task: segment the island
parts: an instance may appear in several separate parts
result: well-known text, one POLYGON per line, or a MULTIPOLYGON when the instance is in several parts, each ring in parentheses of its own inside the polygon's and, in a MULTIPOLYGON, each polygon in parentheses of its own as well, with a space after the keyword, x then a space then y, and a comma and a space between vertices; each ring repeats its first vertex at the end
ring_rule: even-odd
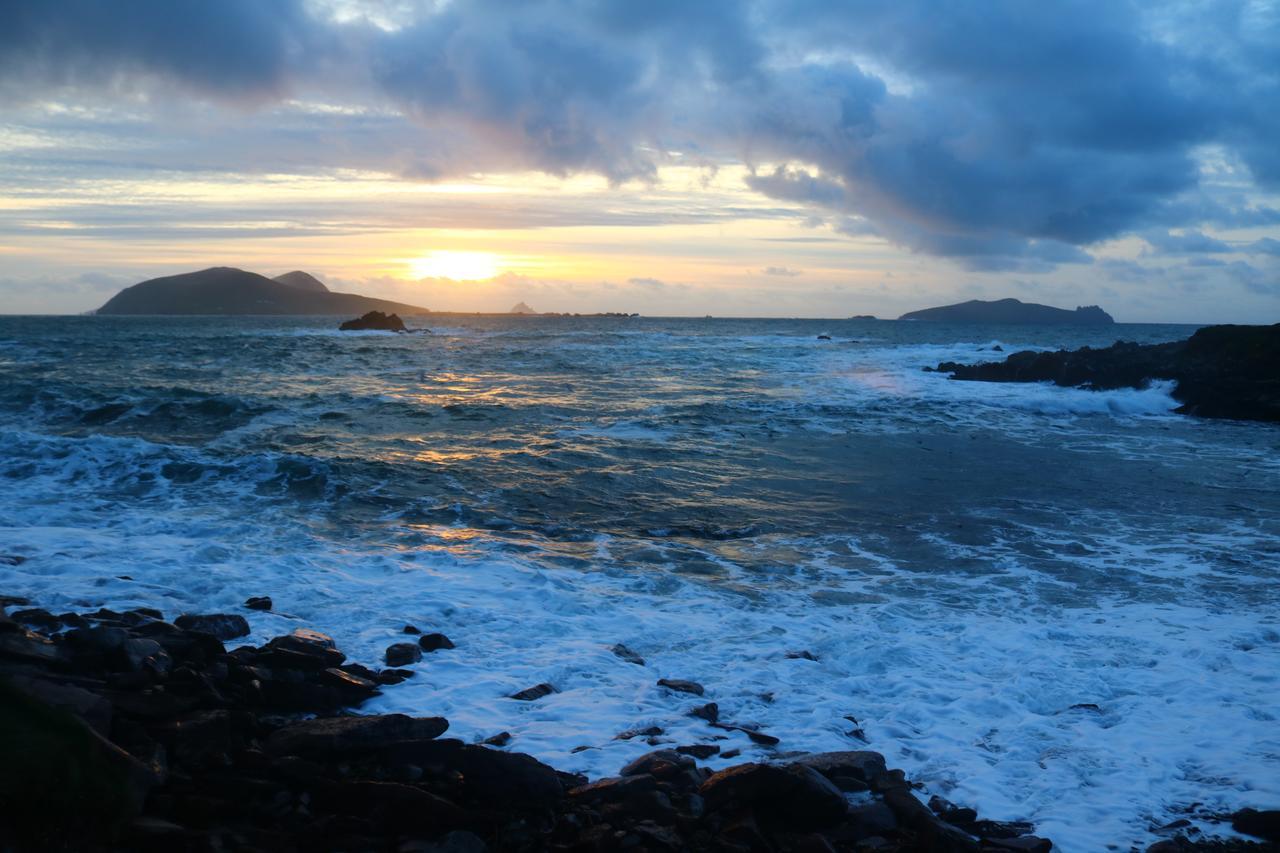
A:
POLYGON ((148 280, 124 289, 96 311, 100 315, 361 315, 371 311, 414 315, 431 313, 428 308, 355 294, 333 292, 312 275, 301 271, 290 272, 273 279, 252 272, 230 267, 215 267, 204 270, 148 280))
POLYGON ((962 303, 913 311, 902 315, 898 320, 906 320, 953 323, 1077 325, 1113 325, 1115 320, 1098 306, 1077 307, 1074 311, 1033 303, 1024 303, 1014 297, 992 301, 972 300, 962 303))
POLYGON ((1043 382, 1100 390, 1144 387, 1154 380, 1171 380, 1177 383, 1172 396, 1182 404, 1176 411, 1201 417, 1280 422, 1280 324, 1265 326, 1219 325, 1201 328, 1187 340, 1147 345, 1121 341, 1107 348, 1051 352, 1023 351, 1012 354, 1003 361, 965 365, 947 361, 927 370, 952 374, 951 379, 996 382, 1043 382))
POLYGON ((539 313, 533 309, 524 302, 522 300, 510 309, 509 314, 524 315, 536 315, 539 313))

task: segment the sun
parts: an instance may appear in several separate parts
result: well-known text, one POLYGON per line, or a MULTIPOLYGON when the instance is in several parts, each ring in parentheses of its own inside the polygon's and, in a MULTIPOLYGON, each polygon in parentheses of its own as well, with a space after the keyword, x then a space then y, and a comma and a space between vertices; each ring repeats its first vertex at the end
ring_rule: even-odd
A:
POLYGON ((473 281, 494 278, 500 271, 500 261, 497 255, 487 252, 438 250, 408 261, 413 278, 445 278, 461 281, 473 281))

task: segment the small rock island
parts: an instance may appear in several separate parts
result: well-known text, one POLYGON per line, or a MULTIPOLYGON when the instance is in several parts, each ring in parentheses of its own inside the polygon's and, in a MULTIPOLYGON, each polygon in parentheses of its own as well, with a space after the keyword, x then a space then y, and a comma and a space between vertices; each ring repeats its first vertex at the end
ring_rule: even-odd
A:
POLYGON ((339 326, 340 331, 372 330, 398 332, 404 333, 408 331, 398 314, 393 313, 389 315, 379 311, 371 311, 358 318, 344 322, 339 326))
POLYGON ((967 302, 909 312, 900 316, 899 320, 976 324, 1034 324, 1057 325, 1113 325, 1115 320, 1098 306, 1077 307, 1074 311, 1033 303, 1024 303, 1014 297, 992 301, 971 300, 967 302))

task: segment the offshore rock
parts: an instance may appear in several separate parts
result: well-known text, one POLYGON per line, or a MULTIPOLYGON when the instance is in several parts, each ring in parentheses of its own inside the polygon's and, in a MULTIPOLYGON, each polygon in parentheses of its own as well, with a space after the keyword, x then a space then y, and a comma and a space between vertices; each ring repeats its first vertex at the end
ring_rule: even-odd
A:
POLYGON ((339 327, 340 331, 357 330, 373 330, 399 332, 406 332, 407 330, 401 318, 396 313, 386 314, 377 310, 371 311, 356 319, 343 322, 339 327))

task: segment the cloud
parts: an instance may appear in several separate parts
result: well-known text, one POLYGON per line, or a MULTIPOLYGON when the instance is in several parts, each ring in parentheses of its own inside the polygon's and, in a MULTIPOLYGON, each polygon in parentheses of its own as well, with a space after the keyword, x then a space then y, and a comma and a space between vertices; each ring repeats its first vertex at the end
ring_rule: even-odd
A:
MULTIPOLYGON (((1031 6, 1017 0, 951 5, 922 0, 779 0, 619 3, 596 0, 456 0, 450 3, 378 3, 355 0, 45 0, 35 3, 0 0, 0 100, 38 110, 51 99, 105 108, 104 132, 122 134, 121 116, 139 116, 142 126, 165 128, 166 115, 190 95, 214 105, 217 116, 166 151, 133 136, 135 163, 233 169, 250 164, 374 168, 427 181, 491 170, 601 174, 616 183, 653 180, 663 164, 744 162, 754 167, 747 184, 759 194, 798 205, 842 234, 872 235, 919 253, 951 258, 972 270, 1039 272, 1090 260, 1089 247, 1133 233, 1171 254, 1223 250, 1190 247, 1202 227, 1277 222, 1276 210, 1207 177, 1202 162, 1210 148, 1240 167, 1240 179, 1263 191, 1280 188, 1280 115, 1271 105, 1280 102, 1280 16, 1272 7, 1229 0, 1184 5, 1077 0, 1031 6), (300 98, 345 107, 281 129, 275 110, 300 98), (231 144, 190 148, 201 132, 221 124, 231 144)), ((75 169, 122 163, 124 146, 105 154, 85 148, 75 169)))
POLYGON ((1232 247, 1223 241, 1209 236, 1199 231, 1189 230, 1178 234, 1162 231, 1152 231, 1142 234, 1143 238, 1152 248, 1161 253, 1182 255, 1189 254, 1219 254, 1232 252, 1232 247))
POLYGON ((766 275, 784 277, 796 277, 802 275, 802 271, 783 266, 767 266, 761 271, 766 275))
POLYGON ((1267 237, 1261 238, 1248 245, 1245 250, 1251 253, 1270 255, 1280 257, 1280 240, 1267 237))

